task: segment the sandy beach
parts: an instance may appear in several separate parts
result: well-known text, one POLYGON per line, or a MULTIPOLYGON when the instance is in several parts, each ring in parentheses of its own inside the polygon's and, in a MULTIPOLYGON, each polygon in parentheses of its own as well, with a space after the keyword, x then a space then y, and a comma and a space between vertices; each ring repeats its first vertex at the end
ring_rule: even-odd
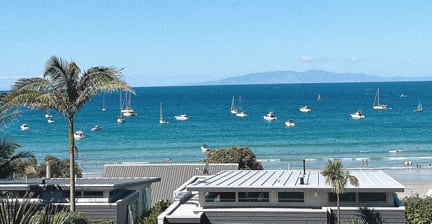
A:
POLYGON ((419 196, 424 197, 430 189, 432 189, 432 167, 421 168, 412 167, 408 168, 404 168, 386 169, 383 170, 398 181, 405 186, 405 192, 397 192, 400 199, 416 194, 419 194, 419 196))

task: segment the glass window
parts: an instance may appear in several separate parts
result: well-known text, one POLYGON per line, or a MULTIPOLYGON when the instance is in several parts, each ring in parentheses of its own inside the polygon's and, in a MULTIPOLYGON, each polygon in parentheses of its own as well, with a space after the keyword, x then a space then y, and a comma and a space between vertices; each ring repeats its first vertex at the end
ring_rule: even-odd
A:
POLYGON ((269 202, 269 192, 238 192, 239 202, 269 202))
POLYGON ((386 193, 375 193, 370 192, 366 193, 359 193, 359 202, 386 202, 386 193))
POLYGON ((205 197, 205 201, 208 202, 235 202, 235 192, 206 192, 205 197))
POLYGON ((304 202, 304 192, 279 192, 278 195, 278 201, 281 202, 304 202))
MULTIPOLYGON (((343 202, 356 202, 356 193, 352 192, 353 193, 345 193, 340 195, 340 201, 343 202)), ((335 202, 337 201, 337 197, 336 194, 331 192, 330 194, 329 192, 329 201, 331 202, 335 202)))

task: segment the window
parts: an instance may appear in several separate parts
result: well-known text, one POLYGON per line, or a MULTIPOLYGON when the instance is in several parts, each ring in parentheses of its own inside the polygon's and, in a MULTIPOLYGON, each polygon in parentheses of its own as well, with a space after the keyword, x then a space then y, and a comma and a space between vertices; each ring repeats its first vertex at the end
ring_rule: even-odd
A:
POLYGON ((278 201, 281 202, 304 202, 304 192, 279 192, 278 195, 278 201))
POLYGON ((84 193, 84 198, 102 198, 103 196, 103 191, 86 191, 82 192, 84 193))
POLYGON ((359 193, 359 202, 386 202, 386 193, 374 193, 371 192, 367 193, 359 193))
MULTIPOLYGON (((356 193, 345 193, 340 195, 340 201, 343 202, 356 202, 356 193)), ((337 201, 337 197, 335 193, 329 193, 329 201, 331 202, 335 202, 337 201)))
POLYGON ((269 193, 267 192, 238 192, 239 202, 269 202, 269 193))
POLYGON ((205 195, 205 201, 208 202, 235 202, 235 192, 206 192, 205 195))

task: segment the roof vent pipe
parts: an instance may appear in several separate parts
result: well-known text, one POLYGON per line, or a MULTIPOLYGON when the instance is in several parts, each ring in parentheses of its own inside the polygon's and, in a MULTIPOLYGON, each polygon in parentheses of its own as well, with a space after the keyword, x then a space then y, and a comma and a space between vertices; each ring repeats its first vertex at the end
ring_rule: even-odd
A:
POLYGON ((50 179, 51 175, 51 165, 49 160, 47 161, 46 162, 46 178, 49 179, 50 179))
POLYGON ((303 175, 306 175, 306 166, 305 165, 306 161, 307 160, 303 159, 303 175))

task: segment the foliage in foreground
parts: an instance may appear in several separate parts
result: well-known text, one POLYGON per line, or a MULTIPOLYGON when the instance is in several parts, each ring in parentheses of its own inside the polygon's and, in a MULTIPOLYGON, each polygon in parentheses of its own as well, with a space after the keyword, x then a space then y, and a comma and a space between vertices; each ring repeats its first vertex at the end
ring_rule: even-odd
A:
POLYGON ((263 168, 261 163, 256 161, 256 156, 252 150, 247 147, 235 146, 229 149, 221 149, 213 150, 209 151, 204 161, 206 163, 239 163, 239 170, 262 170, 263 168))
POLYGON ((407 224, 431 224, 432 222, 432 197, 421 197, 417 194, 411 196, 403 198, 402 200, 404 204, 405 207, 406 221, 407 224))
POLYGON ((149 210, 151 211, 148 212, 143 214, 143 221, 140 223, 145 224, 157 224, 157 217, 170 206, 171 203, 167 200, 162 200, 158 202, 149 210))
POLYGON ((26 196, 21 201, 16 198, 7 197, 0 199, 0 223, 11 224, 19 223, 20 224, 49 224, 53 223, 60 224, 66 223, 66 222, 71 214, 62 209, 52 206, 46 206, 41 210, 38 209, 38 202, 29 200, 31 197, 26 196))
MULTIPOLYGON (((42 163, 38 163, 34 157, 27 160, 18 160, 15 164, 15 178, 42 178, 46 176, 46 162, 49 161, 51 166, 51 178, 68 178, 70 174, 69 169, 70 168, 69 163, 69 159, 65 159, 61 160, 56 157, 51 155, 47 155, 42 163)), ((75 173, 78 178, 82 177, 82 169, 75 162, 75 173)))

